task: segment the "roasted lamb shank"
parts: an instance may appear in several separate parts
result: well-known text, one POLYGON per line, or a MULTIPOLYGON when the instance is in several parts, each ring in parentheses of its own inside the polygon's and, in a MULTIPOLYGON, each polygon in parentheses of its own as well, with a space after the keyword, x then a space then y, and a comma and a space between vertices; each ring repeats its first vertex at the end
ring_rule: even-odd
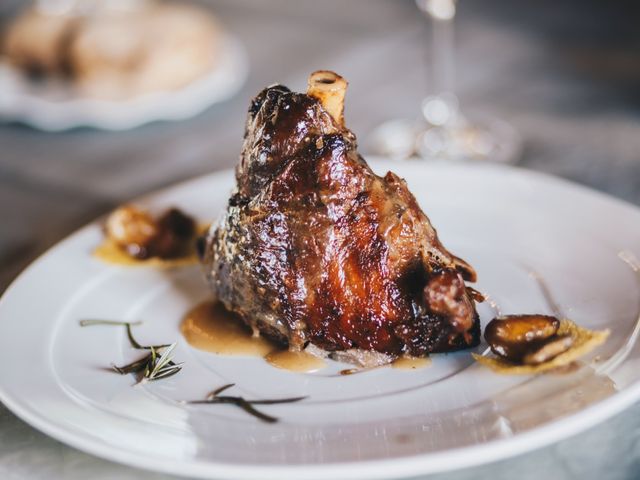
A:
POLYGON ((481 298, 464 283, 477 277, 472 267, 446 250, 403 180, 391 172, 379 178, 358 153, 355 136, 343 125, 343 103, 347 82, 333 72, 321 71, 311 74, 307 94, 293 92, 281 85, 268 86, 250 104, 240 162, 236 170, 237 186, 219 223, 210 229, 202 255, 206 274, 216 299, 238 315, 258 334, 263 334, 295 350, 308 349, 364 365, 385 363, 400 355, 423 356, 433 352, 449 352, 478 344, 480 328, 474 300, 481 298))

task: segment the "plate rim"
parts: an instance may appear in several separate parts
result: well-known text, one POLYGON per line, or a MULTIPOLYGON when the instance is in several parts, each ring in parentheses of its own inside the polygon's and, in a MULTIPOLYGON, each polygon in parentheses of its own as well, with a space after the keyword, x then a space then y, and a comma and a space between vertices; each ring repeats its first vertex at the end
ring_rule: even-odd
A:
POLYGON ((109 444, 72 434, 41 416, 30 413, 8 398, 0 387, 0 401, 14 414, 26 423, 54 439, 85 453, 104 459, 145 470, 185 477, 208 478, 235 480, 263 480, 267 478, 277 478, 283 480, 322 480, 333 477, 349 480, 369 479, 376 480, 402 478, 460 470, 476 466, 488 464, 538 449, 574 436, 616 415, 637 401, 640 396, 640 381, 633 386, 593 405, 551 423, 511 437, 468 447, 457 448, 435 453, 414 455, 382 460, 353 461, 324 464, 306 464, 284 465, 260 464, 245 465, 216 461, 161 459, 155 457, 152 463, 145 457, 121 450, 109 444))
MULTIPOLYGON (((431 453, 401 456, 389 459, 311 464, 307 463, 283 465, 260 463, 250 465, 199 459, 153 459, 123 450, 98 439, 69 431, 49 418, 20 403, 20 399, 6 390, 0 378, 0 402, 21 420, 49 436, 67 445, 94 456, 143 469, 183 476, 187 475, 203 478, 221 478, 250 480, 267 478, 320 480, 332 475, 347 479, 378 479, 404 477, 463 469, 512 457, 576 435, 619 413, 640 399, 640 380, 607 398, 556 420, 511 437, 493 440, 480 444, 431 453)), ((475 168, 500 170, 533 177, 592 196, 640 216, 640 208, 629 202, 566 179, 516 166, 492 164, 471 165, 467 162, 436 161, 428 163, 443 168, 475 168)), ((31 262, 9 285, 0 297, 0 319, 8 299, 27 277, 40 263, 100 221, 101 215, 57 242, 31 262)), ((174 190, 186 187, 191 183, 232 175, 234 169, 222 169, 162 187, 132 200, 145 202, 174 190)), ((366 157, 377 172, 398 165, 398 161, 374 157, 366 157)))

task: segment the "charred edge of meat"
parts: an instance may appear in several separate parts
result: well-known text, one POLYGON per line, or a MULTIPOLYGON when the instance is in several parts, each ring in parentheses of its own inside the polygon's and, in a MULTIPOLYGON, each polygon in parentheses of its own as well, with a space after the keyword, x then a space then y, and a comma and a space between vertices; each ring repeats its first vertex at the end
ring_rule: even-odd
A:
POLYGON ((310 79, 309 95, 295 93, 280 84, 263 89, 250 104, 242 153, 236 172, 237 188, 219 225, 209 232, 203 255, 213 293, 255 330, 292 349, 300 349, 311 343, 320 350, 338 352, 377 351, 389 356, 406 353, 418 356, 476 346, 480 340, 480 325, 474 302, 482 299, 463 283, 476 280, 476 273, 468 263, 448 252, 439 242, 437 234, 402 180, 392 173, 379 178, 357 153, 354 135, 342 125, 345 80, 331 72, 315 72, 310 79))

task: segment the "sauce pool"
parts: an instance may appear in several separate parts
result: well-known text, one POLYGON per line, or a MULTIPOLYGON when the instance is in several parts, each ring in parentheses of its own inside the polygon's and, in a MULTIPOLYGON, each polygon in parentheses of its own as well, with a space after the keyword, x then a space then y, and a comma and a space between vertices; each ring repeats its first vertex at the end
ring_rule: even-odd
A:
POLYGON ((294 352, 282 349, 277 345, 262 336, 253 335, 251 329, 245 325, 239 317, 225 308, 222 304, 211 301, 207 301, 198 305, 188 312, 184 318, 181 327, 181 332, 188 343, 198 349, 218 354, 236 356, 248 356, 261 357, 274 367, 300 373, 310 373, 320 370, 326 366, 324 360, 320 358, 305 352, 294 352))
POLYGON ((263 357, 272 351, 277 347, 262 336, 253 336, 251 331, 238 316, 227 310, 222 304, 209 301, 201 304, 189 311, 182 322, 181 329, 183 335, 189 344, 198 349, 224 355, 252 356, 263 357))

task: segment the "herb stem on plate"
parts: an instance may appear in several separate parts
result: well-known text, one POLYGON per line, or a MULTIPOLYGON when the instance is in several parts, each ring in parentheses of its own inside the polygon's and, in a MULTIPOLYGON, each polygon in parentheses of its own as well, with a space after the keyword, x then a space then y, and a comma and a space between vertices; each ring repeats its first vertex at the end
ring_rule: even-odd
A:
POLYGON ((86 319, 79 322, 80 326, 85 327, 85 326, 102 325, 120 326, 135 325, 141 325, 142 323, 141 321, 131 322, 127 322, 108 320, 90 319, 86 319))
POLYGON ((228 404, 237 406, 249 414, 267 423, 274 423, 278 421, 278 418, 272 416, 264 413, 253 407, 253 405, 264 405, 290 403, 298 402, 307 398, 306 396, 277 399, 248 400, 239 396, 218 395, 236 384, 228 384, 220 387, 210 393, 205 400, 190 401, 189 404, 228 404))

